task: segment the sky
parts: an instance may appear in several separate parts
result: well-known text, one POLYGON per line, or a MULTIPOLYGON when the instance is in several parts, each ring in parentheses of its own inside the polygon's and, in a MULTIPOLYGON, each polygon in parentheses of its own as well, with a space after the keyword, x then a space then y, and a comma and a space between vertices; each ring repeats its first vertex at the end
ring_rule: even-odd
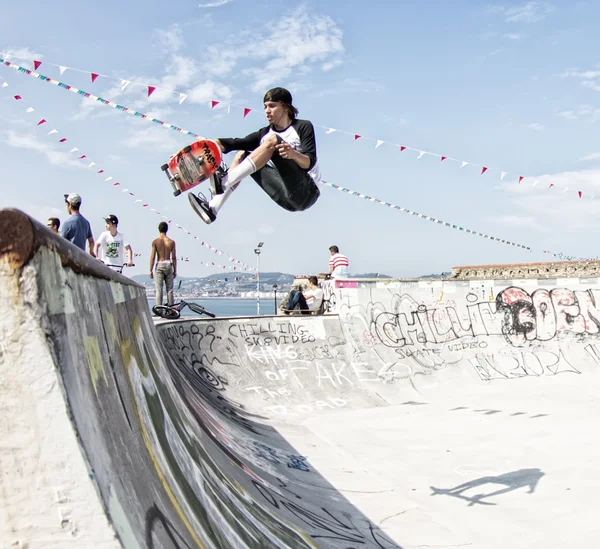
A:
POLYGON ((212 225, 206 226, 190 208, 186 196, 174 197, 160 166, 194 138, 121 112, 0 65, 0 207, 19 208, 44 223, 50 215, 66 220, 63 193, 78 192, 83 198, 82 212, 90 221, 96 238, 104 229, 103 216, 115 213, 137 256, 129 275, 148 273, 151 243, 164 216, 171 220, 169 235, 177 241, 180 276, 203 276, 224 271, 211 265, 256 266, 255 245, 263 240, 260 269, 306 275, 328 271, 329 246, 336 244, 350 259, 350 272, 409 277, 450 271, 453 266, 557 260, 543 250, 580 258, 597 257, 600 198, 600 144, 596 138, 600 119, 599 2, 487 2, 433 0, 418 2, 359 1, 179 0, 175 9, 158 0, 92 3, 64 0, 60 3, 36 1, 7 3, 0 24, 0 53, 14 63, 32 70, 34 60, 42 62, 37 72, 206 137, 241 137, 265 125, 261 98, 270 87, 283 86, 290 90, 301 117, 314 123, 323 180, 452 224, 530 247, 531 251, 469 234, 322 185, 320 200, 306 212, 290 213, 277 206, 250 178, 242 182, 212 225), (157 88, 148 98, 148 85, 157 88), (101 75, 92 83, 91 72, 101 75))

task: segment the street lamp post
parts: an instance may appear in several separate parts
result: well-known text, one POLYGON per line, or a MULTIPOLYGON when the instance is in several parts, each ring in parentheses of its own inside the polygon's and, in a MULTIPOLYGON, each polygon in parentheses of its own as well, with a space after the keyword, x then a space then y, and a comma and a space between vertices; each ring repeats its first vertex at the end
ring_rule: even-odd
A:
POLYGON ((274 293, 274 314, 277 315, 277 291, 278 285, 276 284, 273 285, 274 293))
POLYGON ((265 242, 259 242, 254 250, 257 258, 257 316, 261 315, 260 314, 260 259, 261 249, 265 242))

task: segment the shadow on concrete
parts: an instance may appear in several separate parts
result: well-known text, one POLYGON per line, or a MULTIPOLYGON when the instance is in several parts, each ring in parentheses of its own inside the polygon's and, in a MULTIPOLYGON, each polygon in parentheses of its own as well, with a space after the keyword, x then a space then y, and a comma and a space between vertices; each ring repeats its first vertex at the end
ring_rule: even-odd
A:
POLYGON ((517 490, 521 488, 529 487, 528 494, 533 494, 544 473, 539 468, 532 468, 530 469, 523 469, 496 476, 486 476, 463 483, 453 488, 447 489, 438 488, 431 486, 432 492, 431 496, 438 495, 446 495, 467 501, 469 507, 476 504, 487 505, 497 505, 496 503, 484 501, 484 499, 496 496, 517 490), (464 494, 466 491, 487 485, 503 485, 506 487, 485 494, 477 493, 470 496, 464 494))

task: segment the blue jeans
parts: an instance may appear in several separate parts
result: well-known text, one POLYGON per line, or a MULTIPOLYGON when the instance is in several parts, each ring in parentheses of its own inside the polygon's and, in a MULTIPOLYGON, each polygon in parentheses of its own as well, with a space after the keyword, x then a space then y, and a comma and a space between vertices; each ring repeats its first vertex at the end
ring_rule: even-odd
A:
POLYGON ((296 290, 292 290, 290 293, 287 310, 294 310, 298 305, 303 314, 308 314, 308 306, 305 298, 302 291, 296 290))

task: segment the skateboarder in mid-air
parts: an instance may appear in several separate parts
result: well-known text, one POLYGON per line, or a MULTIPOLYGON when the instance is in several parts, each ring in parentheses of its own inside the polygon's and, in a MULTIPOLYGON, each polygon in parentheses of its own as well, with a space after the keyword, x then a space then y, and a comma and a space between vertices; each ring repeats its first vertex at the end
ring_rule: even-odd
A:
POLYGON ((263 190, 279 205, 289 211, 304 211, 315 203, 320 194, 317 184, 320 180, 313 124, 309 120, 297 120, 298 110, 293 106, 291 93, 285 88, 278 87, 270 90, 264 95, 264 109, 269 125, 243 138, 220 138, 214 140, 224 154, 234 150, 240 151, 235 157, 230 168, 226 172, 219 170, 212 175, 211 180, 212 199, 208 201, 201 193, 197 196, 190 192, 188 198, 194 210, 208 224, 212 223, 225 202, 243 179, 250 175, 263 190))

